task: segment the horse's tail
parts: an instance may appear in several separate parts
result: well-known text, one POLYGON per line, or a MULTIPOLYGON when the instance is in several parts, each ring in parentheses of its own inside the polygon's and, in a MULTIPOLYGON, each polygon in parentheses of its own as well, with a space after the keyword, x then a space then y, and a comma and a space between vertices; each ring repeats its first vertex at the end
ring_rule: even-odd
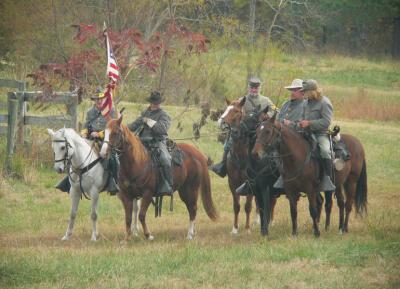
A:
POLYGON ((364 158, 362 168, 356 187, 356 199, 355 197, 356 210, 357 214, 358 214, 362 216, 367 213, 367 181, 366 162, 364 158))
POLYGON ((211 188, 210 178, 208 170, 208 168, 205 162, 202 162, 201 183, 201 195, 203 206, 207 214, 211 220, 216 221, 218 218, 218 214, 212 199, 211 188))

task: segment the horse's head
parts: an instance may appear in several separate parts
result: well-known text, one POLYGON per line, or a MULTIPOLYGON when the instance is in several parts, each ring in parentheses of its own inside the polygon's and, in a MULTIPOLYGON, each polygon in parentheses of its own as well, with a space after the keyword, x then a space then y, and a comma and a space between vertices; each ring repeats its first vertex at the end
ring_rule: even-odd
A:
POLYGON ((280 131, 281 127, 280 124, 275 123, 276 116, 276 112, 275 115, 271 118, 262 122, 258 127, 256 133, 256 141, 252 151, 253 156, 257 157, 263 157, 266 153, 270 153, 270 152, 278 147, 280 141, 281 135, 280 131))
POLYGON ((227 106, 226 110, 224 112, 218 120, 218 123, 220 127, 224 124, 230 125, 239 124, 243 116, 243 107, 245 103, 247 97, 243 97, 243 98, 236 100, 232 101, 232 102, 226 99, 225 99, 227 106))
POLYGON ((100 156, 105 159, 108 155, 110 151, 110 149, 122 150, 122 149, 124 142, 124 137, 122 125, 122 120, 123 116, 122 113, 118 119, 110 119, 107 124, 105 131, 104 141, 102 147, 100 151, 100 156))
POLYGON ((48 132, 52 139, 52 147, 54 154, 54 168, 59 174, 64 172, 74 153, 74 147, 70 140, 66 129, 63 128, 55 132, 51 129, 47 129, 48 132))

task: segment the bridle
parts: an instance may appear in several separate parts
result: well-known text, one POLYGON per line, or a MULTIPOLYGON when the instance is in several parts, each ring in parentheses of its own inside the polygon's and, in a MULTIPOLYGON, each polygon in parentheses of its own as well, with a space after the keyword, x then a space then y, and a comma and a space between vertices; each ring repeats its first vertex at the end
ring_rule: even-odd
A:
POLYGON ((89 153, 86 157, 84 161, 76 168, 73 167, 71 162, 73 155, 69 156, 69 152, 68 148, 73 148, 72 146, 64 136, 64 140, 52 140, 52 142, 57 143, 64 143, 65 145, 65 153, 63 158, 62 159, 54 160, 54 163, 63 162, 69 178, 71 178, 70 169, 71 167, 73 172, 79 176, 79 180, 80 188, 82 193, 85 197, 85 198, 89 200, 91 199, 87 196, 82 187, 82 176, 85 172, 86 173, 98 163, 101 159, 102 158, 98 158, 92 162, 88 165, 82 168, 82 166, 89 158, 92 155, 94 146, 91 146, 91 149, 89 153))
POLYGON ((64 166, 68 167, 71 163, 72 155, 68 158, 69 151, 68 148, 72 148, 71 144, 68 142, 66 138, 63 139, 65 140, 52 140, 52 142, 57 143, 64 143, 65 145, 65 154, 63 158, 62 159, 54 160, 54 163, 63 162, 64 162, 64 166))
MULTIPOLYGON (((278 150, 281 142, 282 142, 282 125, 279 126, 279 128, 275 127, 272 122, 271 127, 271 133, 268 139, 266 140, 261 140, 257 137, 256 143, 260 144, 263 147, 267 153, 276 150, 278 150)), ((268 121, 265 122, 260 124, 260 127, 267 125, 268 125, 268 121)), ((282 156, 284 155, 280 155, 280 157, 282 156)))

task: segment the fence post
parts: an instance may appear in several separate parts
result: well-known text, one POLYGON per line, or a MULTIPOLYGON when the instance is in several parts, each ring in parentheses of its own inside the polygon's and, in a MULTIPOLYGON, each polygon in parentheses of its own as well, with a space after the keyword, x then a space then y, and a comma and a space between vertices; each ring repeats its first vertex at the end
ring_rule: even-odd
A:
POLYGON ((67 105, 66 103, 67 109, 67 113, 70 115, 71 119, 71 127, 75 129, 75 130, 79 130, 78 123, 78 110, 77 112, 78 104, 78 98, 77 94, 71 94, 71 96, 68 100, 67 105))
POLYGON ((23 92, 22 94, 18 94, 18 95, 17 99, 19 104, 18 111, 18 119, 17 123, 18 123, 17 143, 19 144, 23 144, 24 142, 24 126, 25 106, 25 96, 23 92))
POLYGON ((15 136, 17 121, 18 105, 19 103, 17 99, 15 99, 15 94, 11 92, 12 93, 8 93, 8 119, 7 140, 7 148, 6 165, 6 169, 7 171, 11 171, 11 162, 12 156, 14 152, 15 138, 15 136))

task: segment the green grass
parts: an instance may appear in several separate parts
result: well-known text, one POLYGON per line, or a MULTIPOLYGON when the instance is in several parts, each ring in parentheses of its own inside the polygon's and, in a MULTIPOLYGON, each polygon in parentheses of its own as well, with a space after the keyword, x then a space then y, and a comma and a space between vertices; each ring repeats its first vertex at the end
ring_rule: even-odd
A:
MULTIPOLYGON (((278 201, 274 223, 267 238, 260 237, 258 226, 252 229, 250 234, 244 231, 244 218, 243 207, 240 217, 240 233, 236 238, 230 235, 233 220, 231 195, 226 179, 220 179, 211 173, 213 197, 220 215, 219 221, 215 223, 209 221, 199 201, 196 239, 190 242, 185 239, 188 225, 188 217, 184 204, 175 197, 174 212, 169 212, 165 207, 162 218, 154 219, 154 210, 150 208, 147 217, 149 227, 156 239, 151 242, 144 240, 143 235, 126 243, 121 243, 124 237, 124 215, 121 203, 117 198, 102 193, 99 206, 99 228, 100 238, 97 243, 90 242, 91 229, 90 218, 90 202, 82 199, 72 238, 68 243, 59 241, 65 231, 68 219, 70 202, 67 194, 58 192, 52 187, 61 176, 52 171, 51 164, 41 166, 37 163, 31 168, 30 177, 0 179, 0 288, 361 288, 398 288, 400 284, 400 215, 398 201, 400 162, 399 144, 400 138, 400 127, 396 122, 356 121, 337 119, 344 132, 353 134, 361 140, 365 147, 367 159, 369 192, 368 216, 362 219, 352 214, 350 222, 350 234, 338 235, 338 211, 335 204, 332 215, 332 228, 327 232, 323 230, 324 216, 321 221, 322 234, 319 239, 313 238, 307 200, 302 198, 299 203, 299 237, 292 238, 288 201, 283 197, 278 201)), ((201 116, 196 108, 182 114, 182 108, 165 107, 175 120, 170 135, 176 137, 192 137, 191 124, 201 116), (182 132, 176 128, 179 119, 183 127, 182 132)), ((222 145, 215 141, 216 124, 210 121, 202 130, 202 137, 197 141, 187 139, 217 161, 221 157, 222 145)), ((34 128, 35 138, 42 147, 41 154, 51 154, 50 144, 44 131, 34 128)), ((123 103, 127 107, 124 121, 129 122, 137 116, 142 106, 123 103)))

